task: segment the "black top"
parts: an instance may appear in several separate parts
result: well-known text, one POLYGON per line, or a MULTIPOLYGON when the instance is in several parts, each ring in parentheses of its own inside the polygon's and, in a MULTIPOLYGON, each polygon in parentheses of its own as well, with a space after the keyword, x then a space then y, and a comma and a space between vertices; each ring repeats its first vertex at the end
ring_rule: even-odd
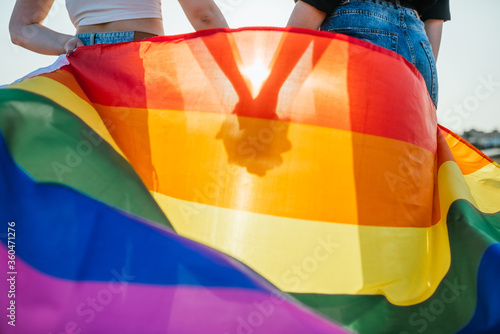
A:
MULTIPOLYGON (((438 19, 446 21, 451 19, 449 4, 449 0, 408 0, 402 1, 403 5, 407 5, 412 8, 417 9, 421 17, 422 21, 429 19, 438 19)), ((343 0, 300 0, 311 5, 328 15, 330 15, 335 9, 343 0)))

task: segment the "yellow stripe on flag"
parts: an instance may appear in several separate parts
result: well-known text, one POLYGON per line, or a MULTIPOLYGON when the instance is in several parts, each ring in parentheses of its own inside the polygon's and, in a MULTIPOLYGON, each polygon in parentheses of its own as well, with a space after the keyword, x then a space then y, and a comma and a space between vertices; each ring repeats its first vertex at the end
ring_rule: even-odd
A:
POLYGON ((432 295, 449 268, 450 256, 446 226, 442 222, 430 228, 407 228, 362 226, 301 220, 246 212, 179 200, 152 191, 156 200, 168 216, 179 234, 230 254, 250 266, 284 291, 297 293, 385 295, 391 303, 398 305, 411 305, 424 301, 432 295))

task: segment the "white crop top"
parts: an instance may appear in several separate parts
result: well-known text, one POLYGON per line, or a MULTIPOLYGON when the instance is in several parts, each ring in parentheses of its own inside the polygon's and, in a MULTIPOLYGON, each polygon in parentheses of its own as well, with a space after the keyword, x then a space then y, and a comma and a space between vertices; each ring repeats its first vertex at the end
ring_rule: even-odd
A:
POLYGON ((161 0, 86 0, 66 0, 66 6, 71 20, 75 27, 85 25, 100 24, 115 21, 131 19, 152 18, 162 18, 161 11, 161 0))

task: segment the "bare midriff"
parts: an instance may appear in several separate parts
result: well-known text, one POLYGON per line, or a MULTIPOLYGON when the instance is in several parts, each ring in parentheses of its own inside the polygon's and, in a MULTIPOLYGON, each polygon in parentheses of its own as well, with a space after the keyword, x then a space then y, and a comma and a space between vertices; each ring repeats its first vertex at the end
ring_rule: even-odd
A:
POLYGON ((87 25, 82 25, 77 28, 77 33, 102 32, 130 31, 138 31, 152 34, 157 35, 164 35, 163 21, 159 18, 145 18, 141 19, 134 19, 117 21, 99 24, 87 25))

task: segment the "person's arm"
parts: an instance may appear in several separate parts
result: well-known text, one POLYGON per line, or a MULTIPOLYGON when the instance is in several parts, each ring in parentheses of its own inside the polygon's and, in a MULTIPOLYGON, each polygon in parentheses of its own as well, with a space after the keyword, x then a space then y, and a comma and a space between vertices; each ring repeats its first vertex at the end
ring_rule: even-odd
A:
POLYGON ((11 39, 13 43, 30 50, 38 53, 50 55, 59 55, 65 53, 72 52, 77 46, 83 46, 83 43, 76 37, 59 33, 47 28, 42 25, 43 20, 45 19, 49 12, 54 0, 17 0, 10 20, 9 27, 11 39))
POLYGON ((313 29, 317 30, 320 26, 326 16, 325 12, 319 10, 313 6, 309 4, 299 0, 296 4, 287 24, 287 26, 298 27, 304 28, 313 29))
POLYGON ((432 48, 435 60, 437 61, 441 40, 442 34, 443 20, 433 19, 428 19, 424 22, 425 30, 432 48))
POLYGON ((196 31, 207 29, 218 28, 224 28, 229 27, 222 13, 218 7, 213 0, 178 0, 186 15, 191 24, 196 31))

